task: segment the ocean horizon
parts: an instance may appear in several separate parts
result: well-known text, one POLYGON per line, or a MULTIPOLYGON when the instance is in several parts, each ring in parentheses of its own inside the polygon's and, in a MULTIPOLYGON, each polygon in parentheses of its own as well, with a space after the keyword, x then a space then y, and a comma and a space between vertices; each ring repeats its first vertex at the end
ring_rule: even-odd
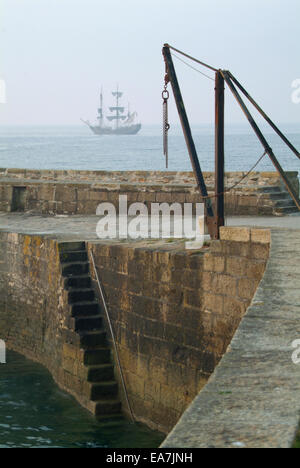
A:
MULTIPOLYGON (((79 125, 8 125, 0 126, 0 168, 16 168, 64 170, 150 170, 166 171, 162 145, 162 125, 144 125, 138 135, 128 136, 98 136, 93 134, 87 126, 79 125)), ((247 123, 243 124, 227 124, 225 132, 225 151, 226 171, 248 171, 264 152, 263 147, 247 123)), ((210 124, 192 124, 192 131, 202 170, 207 171, 214 171, 214 126, 210 124)), ((188 171, 192 169, 181 127, 177 124, 171 126, 169 134, 169 171, 188 171)), ((300 161, 274 132, 270 127, 263 124, 261 128, 265 134, 269 143, 284 169, 288 171, 300 171, 300 161)), ((300 148, 300 125, 294 124, 282 124, 278 126, 291 141, 296 148, 300 148)), ((266 155, 255 170, 259 171, 276 171, 272 163, 266 155)))

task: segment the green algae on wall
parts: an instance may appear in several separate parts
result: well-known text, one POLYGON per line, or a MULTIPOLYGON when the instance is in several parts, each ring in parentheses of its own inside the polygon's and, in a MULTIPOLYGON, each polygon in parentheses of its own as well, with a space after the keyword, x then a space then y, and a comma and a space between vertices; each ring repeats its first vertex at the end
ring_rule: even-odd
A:
POLYGON ((294 448, 300 448, 300 427, 296 437, 293 447, 294 448))

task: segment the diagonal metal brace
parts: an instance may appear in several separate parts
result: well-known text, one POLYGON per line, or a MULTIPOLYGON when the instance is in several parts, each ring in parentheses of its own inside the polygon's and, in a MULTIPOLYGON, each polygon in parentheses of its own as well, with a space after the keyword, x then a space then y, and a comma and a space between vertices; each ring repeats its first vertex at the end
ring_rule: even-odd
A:
POLYGON ((275 167, 277 171, 280 175, 289 193, 296 205, 300 212, 300 200, 293 187, 286 175, 278 160, 274 154, 267 141, 260 129, 256 123, 252 115, 235 87, 231 80, 231 75, 229 71, 223 70, 221 72, 227 84, 241 108, 246 117, 257 136, 271 160, 275 167))
POLYGON ((261 108, 248 92, 247 92, 239 82, 232 74, 231 72, 228 72, 230 78, 233 82, 240 90, 252 104, 264 118, 267 122, 279 136, 291 150, 300 160, 300 153, 288 139, 280 130, 274 123, 261 108))

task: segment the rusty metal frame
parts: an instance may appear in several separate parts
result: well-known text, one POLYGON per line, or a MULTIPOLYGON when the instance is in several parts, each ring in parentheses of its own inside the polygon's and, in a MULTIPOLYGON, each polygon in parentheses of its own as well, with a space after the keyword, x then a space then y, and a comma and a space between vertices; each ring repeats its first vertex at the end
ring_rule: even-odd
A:
POLYGON ((289 180, 274 153, 235 86, 235 84, 280 137, 300 160, 300 154, 298 151, 279 129, 238 81, 228 70, 219 70, 196 59, 173 47, 168 44, 164 44, 163 52, 166 68, 166 75, 165 82, 171 84, 185 139, 198 187, 205 203, 206 213, 206 221, 209 233, 212 239, 219 239, 220 226, 224 226, 225 218, 225 194, 226 190, 224 186, 225 173, 224 148, 224 84, 226 83, 233 94, 255 133, 282 179, 286 187, 288 192, 300 212, 300 199, 289 180), (215 209, 213 209, 212 203, 209 197, 192 135, 190 126, 176 74, 170 50, 171 49, 215 72, 215 197, 215 209))
POLYGON ((219 234, 219 230, 225 223, 225 161, 224 138, 224 122, 225 106, 224 79, 221 71, 217 71, 215 79, 215 216, 218 232, 219 234))
POLYGON ((211 200, 208 196, 208 192, 199 161, 191 130, 190 126, 178 81, 171 54, 169 45, 165 44, 163 48, 163 54, 166 66, 166 74, 167 72, 166 80, 170 82, 171 84, 176 104, 182 127, 184 136, 191 161, 197 184, 205 204, 206 217, 206 221, 209 233, 212 239, 217 239, 219 236, 219 231, 218 224, 216 221, 211 200))

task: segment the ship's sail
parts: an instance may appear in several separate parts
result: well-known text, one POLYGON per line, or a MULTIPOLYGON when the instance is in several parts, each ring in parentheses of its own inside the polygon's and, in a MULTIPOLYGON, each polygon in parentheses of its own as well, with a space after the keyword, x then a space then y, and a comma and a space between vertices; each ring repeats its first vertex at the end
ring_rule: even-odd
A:
POLYGON ((121 98, 123 96, 123 92, 115 91, 117 92, 112 92, 112 94, 114 97, 121 98))
POLYGON ((125 109, 124 107, 119 107, 121 106, 116 107, 117 106, 113 107, 109 107, 110 112, 118 112, 123 113, 125 109))
POLYGON ((137 116, 137 113, 135 112, 131 113, 129 112, 127 119, 125 123, 127 125, 132 124, 137 116))
POLYGON ((120 116, 114 115, 116 116, 109 116, 105 117, 110 121, 117 120, 125 120, 128 118, 125 116, 120 116))

